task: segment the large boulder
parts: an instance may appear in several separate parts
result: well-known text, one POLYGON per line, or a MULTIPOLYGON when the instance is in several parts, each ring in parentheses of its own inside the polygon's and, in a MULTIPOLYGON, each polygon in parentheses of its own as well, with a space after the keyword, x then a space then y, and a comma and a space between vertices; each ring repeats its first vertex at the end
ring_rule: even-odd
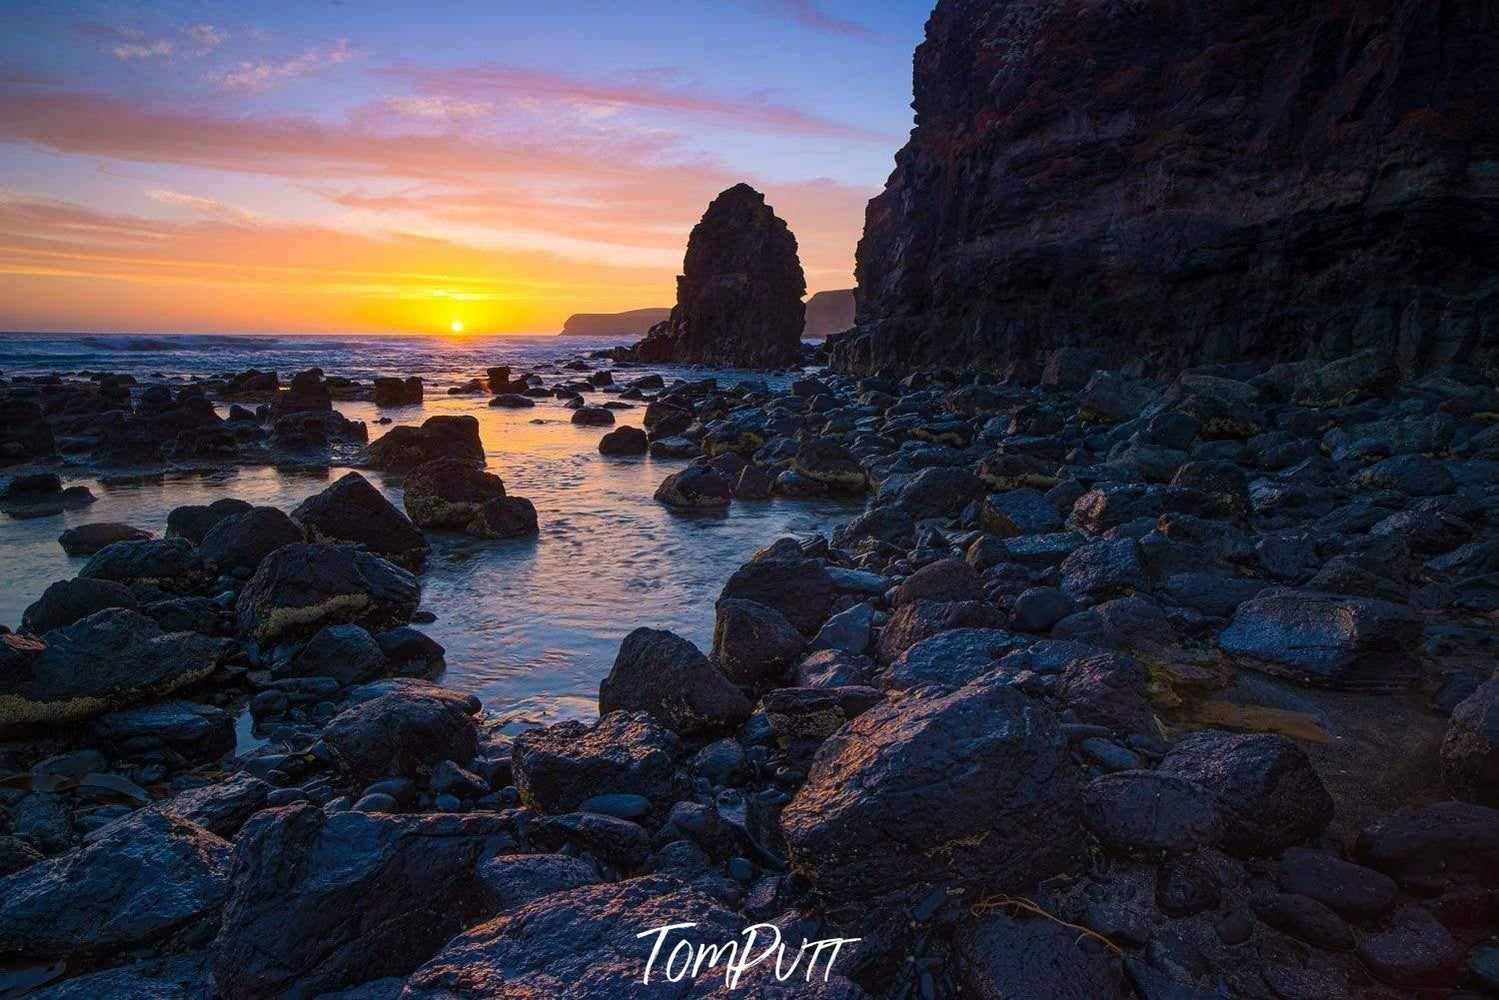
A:
POLYGON ((344 686, 363 683, 375 679, 386 666, 386 651, 368 630, 354 624, 330 625, 319 630, 283 668, 278 667, 277 673, 292 676, 315 677, 332 677, 344 686))
POLYGON ((1106 849, 1124 856, 1141 855, 1152 857, 1191 852, 1215 844, 1222 835, 1223 821, 1211 792, 1194 782, 1168 774, 1143 770, 1126 770, 1098 777, 1083 788, 1083 821, 1106 849))
POLYGON ((797 254, 796 239, 760 193, 742 182, 717 195, 689 236, 682 273, 678 278, 677 301, 668 319, 652 328, 633 350, 637 359, 650 362, 701 363, 744 368, 777 368, 799 363, 804 315, 805 280, 797 254))
POLYGON ((139 609, 139 600, 128 586, 113 581, 82 578, 57 581, 48 586, 40 598, 27 607, 23 613, 21 630, 34 635, 41 635, 53 629, 64 627, 106 608, 139 609))
POLYGON ((167 633, 152 619, 134 610, 110 607, 45 635, 40 642, 13 635, 0 637, 0 727, 83 718, 148 697, 158 697, 207 677, 215 669, 221 648, 220 641, 194 633, 167 633))
POLYGON ((439 459, 418 466, 407 474, 403 482, 403 505, 412 522, 421 527, 467 532, 482 520, 482 509, 489 501, 507 496, 502 478, 470 463, 454 459, 439 459))
MULTIPOLYGON (((594 1000, 609 997, 659 997, 665 1000, 704 998, 725 985, 722 957, 716 967, 705 965, 699 978, 681 975, 680 957, 673 970, 678 982, 666 980, 666 958, 682 940, 713 946, 742 941, 743 919, 710 897, 673 878, 655 875, 613 883, 582 887, 546 896, 452 938, 429 962, 410 976, 401 1000, 453 1000, 460 997, 545 997, 551 1000, 594 1000), (670 937, 650 964, 657 931, 670 937)), ((743 978, 739 991, 725 996, 757 995, 762 980, 773 982, 772 963, 759 965, 743 978)))
POLYGON ((113 952, 160 943, 195 930, 215 919, 227 895, 231 845, 191 823, 147 807, 111 825, 88 845, 57 858, 41 861, 0 880, 0 956, 30 961, 113 952))
POLYGON ((1422 617, 1408 606, 1373 599, 1348 597, 1288 588, 1268 589, 1237 607, 1231 625, 1219 635, 1219 645, 1225 653, 1256 669, 1313 686, 1347 690, 1389 691, 1408 687, 1419 677, 1420 665, 1416 656, 1422 636, 1422 617))
POLYGON ((308 998, 412 971, 465 926, 486 915, 486 896, 476 870, 480 861, 511 843, 504 820, 492 813, 389 816, 347 811, 327 815, 315 805, 304 803, 256 813, 235 840, 232 889, 212 951, 214 975, 223 1000, 257 1000, 264 997, 308 998))
POLYGON ((220 759, 235 748, 234 719, 229 713, 218 707, 186 701, 166 701, 109 712, 93 721, 89 727, 90 745, 100 747, 117 757, 159 756, 165 754, 177 757, 188 763, 199 764, 220 759))
POLYGON ((195 546, 201 543, 208 531, 223 518, 249 511, 253 506, 249 503, 239 499, 225 497, 206 505, 185 505, 174 508, 168 513, 166 537, 182 537, 195 546))
MULTIPOLYGON (((1393 369, 1424 370, 1457 361, 1492 363, 1499 348, 1491 271, 1468 250, 1496 239, 1491 186, 1470 181, 1487 157, 1488 130, 1470 130, 1466 102, 1499 89, 1495 25, 1484 4, 1448 5, 1409 0, 1345 7, 1308 0, 1256 0, 1207 8, 1190 0, 1167 0, 1149 5, 940 0, 915 58, 915 127, 882 193, 871 202, 855 259, 859 290, 855 332, 832 344, 831 365, 840 371, 866 373, 886 366, 1002 369, 1052 351, 1094 352, 1114 368, 1127 361, 1176 368, 1206 363, 1323 360, 1358 344, 1393 369), (1395 163, 1403 182, 1385 183, 1395 163), (1086 139, 1072 123, 1088 122, 1086 139)), ((1317 397, 1335 401, 1354 381, 1344 378, 1317 397)))
POLYGON ((750 684, 772 681, 784 675, 787 669, 800 658, 807 645, 805 637, 793 627, 779 611, 753 601, 727 598, 717 602, 711 662, 735 683, 750 684))
POLYGON ((720 599, 731 598, 748 600, 776 609, 796 628, 806 635, 815 635, 830 613, 835 595, 834 584, 826 569, 814 561, 790 559, 766 559, 745 564, 730 577, 720 594, 720 599))
POLYGON ((924 688, 870 708, 843 726, 822 745, 809 769, 806 783, 781 814, 782 829, 796 867, 823 897, 843 901, 933 885, 967 890, 973 899, 986 892, 1019 893, 1075 864, 1081 851, 1078 777, 1060 726, 1047 708, 1008 686, 987 677, 958 689, 924 688))
POLYGON ((729 506, 733 494, 730 482, 713 469, 706 466, 690 466, 685 469, 667 476, 658 487, 654 495, 655 500, 671 507, 683 509, 716 509, 729 506))
POLYGON ((672 794, 677 738, 646 713, 610 712, 592 726, 574 720, 520 733, 512 746, 512 772, 523 802, 549 813, 572 812, 597 795, 634 794, 655 802, 669 801, 672 794))
POLYGON ((1408 888, 1424 895, 1435 895, 1449 887, 1499 889, 1499 809, 1458 801, 1446 801, 1403 808, 1377 820, 1358 834, 1353 851, 1356 861, 1391 877, 1408 888))
POLYGON ((436 459, 449 458, 467 462, 482 467, 485 463, 485 454, 479 435, 478 419, 470 415, 441 415, 428 418, 420 427, 396 426, 370 444, 365 452, 370 467, 390 471, 402 471, 436 459))
POLYGON ((417 376, 403 377, 374 377, 373 382, 373 400, 377 407, 393 407, 422 404, 424 392, 423 380, 417 376))
POLYGON ((262 506, 222 518, 206 531, 199 546, 199 556, 208 567, 219 573, 232 573, 238 570, 253 572, 264 558, 277 548, 303 540, 303 528, 276 507, 262 506))
POLYGON ((958 977, 965 995, 984 1000, 1118 1000, 1132 995, 1125 986, 1122 964, 1102 943, 1054 921, 993 913, 964 921, 953 934, 958 977))
POLYGON ((326 625, 354 622, 372 630, 409 621, 417 606, 420 592, 413 575, 356 546, 297 543, 279 548, 266 557, 240 593, 235 606, 239 633, 264 644, 313 634, 326 625))
POLYGON ((601 454, 612 456, 632 456, 645 454, 648 447, 648 438, 645 431, 631 426, 620 426, 602 436, 599 441, 598 449, 601 454))
POLYGON ((1443 775, 1448 786, 1457 797, 1491 807, 1499 807, 1499 679, 1491 679, 1480 686, 1454 709, 1441 748, 1443 775))
POLYGON ((108 580, 128 585, 151 585, 167 591, 179 592, 190 589, 203 579, 203 568, 190 543, 181 537, 115 542, 96 552, 78 573, 81 578, 108 580))
POLYGON ((599 711, 602 716, 618 710, 649 713, 674 732, 685 734, 723 730, 747 719, 752 707, 735 685, 716 669, 694 644, 668 631, 638 628, 624 638, 613 666, 599 686, 599 711))
POLYGON ((127 524, 116 522, 95 522, 69 528, 61 533, 58 540, 65 553, 71 556, 93 554, 108 545, 118 541, 144 541, 153 537, 150 533, 127 524))
POLYGON ((1243 855, 1273 855, 1320 834, 1332 819, 1333 803, 1305 752, 1286 737, 1268 733, 1236 734, 1207 729, 1184 738, 1173 747, 1160 766, 1161 772, 1190 780, 1212 792, 1224 819, 1224 848, 1243 855))
POLYGON ((349 472, 320 493, 307 498, 291 512, 291 518, 303 527, 307 541, 315 543, 348 543, 361 545, 378 555, 408 569, 419 570, 431 548, 418 528, 358 472, 349 472))
POLYGON ((357 780, 367 782, 388 776, 412 776, 427 773, 444 760, 466 765, 478 750, 477 726, 473 717, 479 706, 474 697, 429 684, 407 683, 344 710, 330 721, 322 737, 339 761, 357 780))

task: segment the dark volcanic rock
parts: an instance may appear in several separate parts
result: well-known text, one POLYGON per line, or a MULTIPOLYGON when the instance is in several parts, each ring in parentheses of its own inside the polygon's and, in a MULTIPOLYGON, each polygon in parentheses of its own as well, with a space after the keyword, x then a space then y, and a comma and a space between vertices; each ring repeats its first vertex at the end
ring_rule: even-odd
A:
POLYGON ((1071 866, 1081 847, 1078 828, 1079 792, 1074 766, 1056 719, 1046 708, 1010 687, 987 678, 955 690, 925 688, 868 709, 836 731, 818 751, 805 784, 781 815, 782 829, 797 867, 825 897, 840 900, 864 898, 931 883, 977 892, 1018 892, 1071 866))
POLYGON ((915 57, 916 128, 882 194, 871 201, 857 254, 858 332, 833 347, 834 366, 859 373, 899 364, 1002 367, 1064 345, 1168 364, 1337 357, 1352 346, 1371 347, 1409 372, 1468 358, 1492 362, 1499 345, 1494 273, 1467 249, 1499 239, 1493 179, 1470 180, 1495 148, 1492 120, 1474 111, 1499 90, 1499 65, 1486 55, 1499 46, 1499 27, 1483 4, 1445 5, 1413 0, 1333 6, 1311 0, 1257 0, 1207 9, 1188 0, 1141 5, 940 0, 915 57))
POLYGON ((690 466, 685 469, 667 476, 658 487, 654 495, 656 500, 672 507, 687 509, 714 509, 728 506, 732 500, 732 487, 729 481, 708 466, 690 466))
POLYGON ((150 533, 126 524, 114 522, 98 522, 70 528, 62 532, 58 540, 67 555, 90 555, 117 541, 142 541, 152 538, 150 533))
POLYGON ((668 631, 638 628, 625 637, 611 671, 599 684, 599 711, 602 716, 617 710, 647 712, 675 732, 684 734, 725 729, 741 722, 750 715, 751 706, 742 693, 690 642, 668 631))
POLYGON ((486 895, 475 866, 497 848, 510 844, 504 820, 493 814, 410 816, 378 816, 350 810, 326 816, 320 808, 306 803, 257 813, 246 825, 235 843, 231 894, 213 950, 214 974, 224 1000, 244 1000, 272 996, 305 999, 379 978, 406 974, 426 960, 451 936, 486 913, 486 895))
POLYGON ((421 527, 467 532, 482 520, 482 508, 489 501, 507 496, 502 478, 470 463, 455 459, 440 459, 417 466, 403 480, 403 505, 412 522, 421 527))
POLYGON ((777 610, 795 627, 805 635, 814 635, 827 618, 835 596, 834 584, 826 569, 811 560, 781 559, 766 559, 744 564, 729 578, 719 598, 737 598, 756 602, 777 610))
POLYGON ((420 427, 400 426, 394 427, 367 447, 367 456, 370 466, 377 469, 399 471, 441 458, 450 458, 468 462, 482 467, 485 463, 484 450, 479 438, 477 418, 469 415, 439 415, 427 419, 420 427))
POLYGON ((675 306, 666 321, 653 327, 633 349, 638 360, 652 362, 701 363, 746 368, 780 368, 799 362, 804 316, 805 279, 797 255, 796 238, 765 202, 763 195, 743 183, 718 194, 690 234, 675 306))
POLYGON ((727 598, 717 602, 711 662, 734 682, 752 684, 774 680, 782 676, 790 665, 800 658, 807 645, 805 637, 777 610, 753 601, 727 598))
POLYGON ((194 546, 200 544, 209 530, 221 520, 232 515, 249 511, 253 507, 250 503, 234 498, 222 498, 207 505, 185 505, 174 508, 168 513, 166 538, 179 537, 187 539, 194 546))
POLYGON ((524 802, 553 814, 573 811, 595 796, 623 793, 637 795, 653 801, 668 801, 672 791, 676 737, 645 713, 610 712, 591 727, 574 720, 520 733, 512 747, 512 765, 515 781, 524 802))
POLYGON ((331 720, 322 738, 356 779, 367 782, 387 776, 412 776, 426 772, 445 759, 466 765, 478 751, 477 728, 473 716, 479 705, 473 697, 428 684, 408 683, 345 710, 331 720))
POLYGON ((1499 810, 1454 800, 1404 808, 1380 819, 1358 834, 1353 853, 1362 864, 1388 875, 1404 885, 1418 891, 1434 893, 1444 886, 1480 886, 1490 889, 1499 888, 1499 810))
POLYGON ((1083 788, 1083 821, 1106 848, 1123 855, 1142 854, 1187 853, 1213 844, 1222 836, 1223 820, 1210 792, 1193 781, 1153 771, 1129 770, 1101 776, 1083 788))
MULTIPOLYGON (((715 982, 723 987, 723 967, 704 968, 701 979, 686 976, 669 983, 662 972, 667 953, 681 940, 677 933, 696 934, 692 941, 717 944, 742 940, 743 919, 711 898, 671 877, 650 876, 616 883, 578 888, 547 896, 456 936, 409 979, 402 1000, 447 1000, 501 996, 577 1000, 612 997, 657 997, 668 1000, 708 997, 715 982), (647 932, 681 924, 695 924, 687 932, 675 931, 652 967, 649 986, 641 983, 656 935, 647 932)), ((768 971, 774 962, 747 973, 739 991, 726 996, 755 995, 762 980, 775 981, 768 971)))
POLYGON ((1408 606, 1364 598, 1351 598, 1310 591, 1280 588, 1265 591, 1238 606, 1231 625, 1218 638, 1224 652, 1264 671, 1314 686, 1358 690, 1392 690, 1408 687, 1419 675, 1420 666, 1415 654, 1422 635, 1422 617, 1408 606))
POLYGON ((1458 797, 1487 806, 1499 806, 1499 680, 1491 679, 1480 686, 1453 710, 1441 751, 1444 780, 1458 797))
POLYGON ((268 644, 287 638, 311 635, 326 625, 353 622, 372 629, 408 622, 417 608, 420 592, 414 577, 397 566, 355 546, 296 543, 279 548, 267 556, 236 599, 237 628, 244 637, 268 644))
POLYGON ((165 633, 153 619, 132 610, 110 607, 48 634, 37 643, 15 636, 0 637, 0 726, 82 718, 149 696, 159 696, 206 677, 215 667, 220 649, 220 641, 192 633, 165 633))
POLYGON ((291 512, 291 518, 303 527, 309 542, 359 544, 376 554, 408 569, 419 569, 430 549, 420 530, 359 473, 349 472, 320 493, 307 498, 291 512))
POLYGON ((953 938, 964 995, 984 1000, 1014 1000, 1046 997, 1050 1000, 1117 1000, 1130 995, 1126 990, 1121 964, 1101 943, 1053 921, 1035 918, 1015 919, 1000 913, 969 920, 959 926, 953 938))
POLYGON ((129 585, 148 584, 170 591, 180 591, 193 585, 202 575, 202 568, 190 544, 181 538, 114 542, 95 553, 78 573, 83 578, 110 580, 129 585))
POLYGON ((32 961, 69 955, 97 953, 155 943, 216 914, 226 895, 231 845, 195 825, 148 807, 113 825, 94 843, 54 859, 38 862, 0 881, 0 955, 32 961))
POLYGON ((198 553, 204 563, 217 573, 230 573, 236 570, 254 571, 265 557, 277 548, 303 540, 303 529, 279 508, 263 506, 228 516, 214 524, 204 535, 198 553))
POLYGON ((22 631, 39 636, 53 629, 64 627, 106 608, 138 609, 139 601, 128 586, 108 580, 78 578, 71 580, 58 581, 48 586, 39 599, 26 608, 21 623, 22 631))
POLYGON ((217 760, 235 749, 234 720, 225 710, 213 706, 184 701, 167 701, 111 712, 98 718, 89 727, 90 743, 118 756, 129 757, 168 751, 193 764, 217 760))
POLYGON ((1333 803, 1305 752, 1285 737, 1273 734, 1231 734, 1211 729, 1189 735, 1174 746, 1161 765, 1161 770, 1193 781, 1214 793, 1225 820, 1224 847, 1232 852, 1251 855, 1274 854, 1320 833, 1332 819, 1333 803))
POLYGON ((615 456, 641 455, 646 453, 648 446, 647 433, 638 428, 627 426, 621 426, 607 433, 600 438, 598 448, 601 454, 615 456))

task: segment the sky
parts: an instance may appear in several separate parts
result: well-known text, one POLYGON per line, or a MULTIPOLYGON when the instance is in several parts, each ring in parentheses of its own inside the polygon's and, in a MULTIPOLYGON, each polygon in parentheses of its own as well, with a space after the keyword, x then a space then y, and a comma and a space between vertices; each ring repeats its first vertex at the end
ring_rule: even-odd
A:
POLYGON ((849 287, 865 203, 882 187, 911 125, 911 58, 932 0, 616 0, 364 2, 341 0, 248 3, 211 0, 148 3, 3 0, 5 32, 0 33, 0 330, 51 332, 439 332, 459 322, 471 333, 556 333, 567 314, 671 305, 687 234, 715 193, 742 180, 760 189, 797 237, 810 291, 849 287))

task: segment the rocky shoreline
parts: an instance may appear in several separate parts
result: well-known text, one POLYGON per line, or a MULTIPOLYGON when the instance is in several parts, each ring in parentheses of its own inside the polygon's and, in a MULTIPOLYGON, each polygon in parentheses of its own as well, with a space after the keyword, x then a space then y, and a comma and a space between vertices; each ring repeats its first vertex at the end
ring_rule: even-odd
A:
MULTIPOLYGON (((786 538, 753 555, 723 587, 711 649, 640 623, 599 688, 599 718, 503 735, 474 698, 430 682, 444 651, 421 631, 424 528, 504 538, 546 519, 485 470, 473 418, 439 417, 379 438, 360 460, 405 476, 404 512, 354 472, 290 512, 229 501, 172 512, 167 538, 140 538, 126 525, 74 534, 65 544, 96 548, 76 580, 55 583, 1 642, 0 957, 42 997, 475 997, 730 996, 721 971, 642 985, 649 929, 694 921, 712 943, 770 921, 791 941, 854 937, 829 977, 777 982, 763 965, 740 985, 766 997, 1479 997, 1499 992, 1499 682, 1493 675, 1499 644, 1499 393, 1484 375, 1454 366, 1402 383, 1381 353, 1271 367, 1215 365, 1156 380, 1097 370, 1088 352, 1060 349, 1031 377, 948 372, 804 377, 780 394, 762 385, 639 380, 580 361, 576 414, 599 396, 645 406, 645 432, 610 431, 600 450, 688 458, 656 495, 672 506, 730 508, 770 496, 871 496, 868 508, 827 537, 786 538), (260 745, 237 749, 234 711, 248 703, 260 745)), ((226 430, 202 418, 218 389, 169 395, 103 378, 49 389, 14 379, 4 387, 7 413, 34 405, 44 423, 7 423, 7 443, 41 441, 117 459, 154 434, 145 462, 226 430)), ((321 373, 296 377, 244 425, 356 449, 321 373)), ((41 512, 66 502, 60 481, 15 477, 0 499, 41 512)), ((478 380, 495 401, 544 388, 505 369, 478 380)))

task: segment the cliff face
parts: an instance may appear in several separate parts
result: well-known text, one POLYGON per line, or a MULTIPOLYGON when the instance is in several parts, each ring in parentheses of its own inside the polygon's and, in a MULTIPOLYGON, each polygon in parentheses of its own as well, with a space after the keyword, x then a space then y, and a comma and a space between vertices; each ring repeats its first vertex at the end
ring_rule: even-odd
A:
POLYGON ((616 313, 583 313, 570 315, 565 322, 560 336, 608 336, 639 337, 644 335, 651 326, 668 318, 670 313, 669 308, 644 308, 616 313))
POLYGON ((846 331, 853 326, 855 312, 854 289, 838 289, 814 293, 805 303, 805 321, 802 336, 808 339, 818 339, 846 331))
POLYGON ((1168 367, 1225 360, 1326 358, 1373 346, 1393 349, 1407 372, 1458 359, 1493 364, 1499 351, 1499 58, 1499 8, 1485 0, 940 0, 914 59, 916 126, 883 193, 870 202, 857 258, 859 332, 836 344, 834 366, 860 372, 886 364, 1002 365, 1063 345, 1100 348, 1168 367))
POLYGON ((755 189, 741 183, 717 195, 690 234, 675 307, 666 321, 657 325, 636 345, 634 355, 641 361, 697 363, 754 368, 782 367, 799 362, 804 313, 805 282, 794 235, 755 189))

